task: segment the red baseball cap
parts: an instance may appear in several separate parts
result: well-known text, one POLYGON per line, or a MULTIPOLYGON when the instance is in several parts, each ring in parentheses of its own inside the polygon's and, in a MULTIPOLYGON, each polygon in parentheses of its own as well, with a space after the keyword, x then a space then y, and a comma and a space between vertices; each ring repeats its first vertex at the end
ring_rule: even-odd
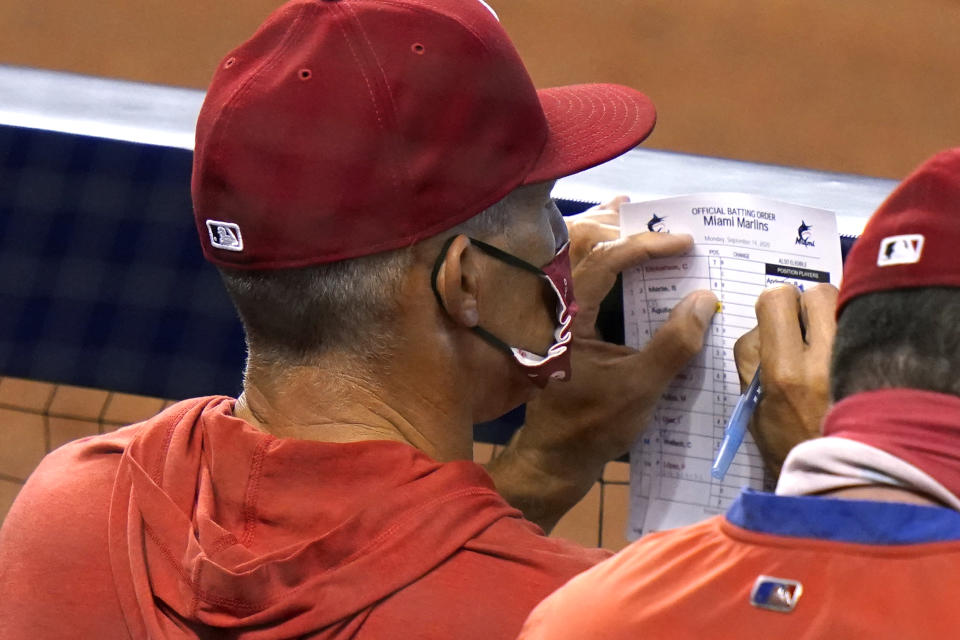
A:
POLYGON ((954 148, 937 154, 923 164, 904 180, 871 217, 862 234, 853 245, 846 259, 837 308, 838 317, 847 301, 863 294, 887 290, 924 287, 960 287, 960 148, 954 148))
POLYGON ((292 268, 347 259, 410 245, 471 218, 519 186, 558 178, 590 167, 624 153, 648 136, 657 118, 651 101, 640 92, 619 85, 591 84, 536 90, 523 64, 491 8, 480 0, 292 0, 275 11, 251 38, 228 55, 216 71, 198 119, 192 185, 195 218, 206 258, 218 265, 251 269, 292 268))

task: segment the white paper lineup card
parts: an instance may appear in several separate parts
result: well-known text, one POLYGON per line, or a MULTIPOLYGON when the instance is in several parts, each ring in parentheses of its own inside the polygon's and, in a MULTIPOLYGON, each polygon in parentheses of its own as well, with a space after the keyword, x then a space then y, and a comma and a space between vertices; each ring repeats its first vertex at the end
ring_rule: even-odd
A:
POLYGON ((842 266, 836 219, 832 212, 744 194, 704 193, 621 205, 621 232, 623 236, 642 232, 687 233, 694 237, 694 248, 685 256, 652 260, 623 274, 625 343, 638 349, 647 343, 680 300, 694 290, 709 289, 721 300, 722 310, 714 317, 702 353, 675 379, 661 397, 650 424, 631 450, 631 508, 627 537, 632 540, 650 532, 682 526, 725 511, 745 486, 760 489, 765 486, 764 467, 758 449, 748 433, 723 482, 711 478, 710 469, 729 417, 741 394, 733 354, 735 340, 756 325, 755 300, 765 288, 786 283, 805 289, 824 282, 839 286, 842 266))

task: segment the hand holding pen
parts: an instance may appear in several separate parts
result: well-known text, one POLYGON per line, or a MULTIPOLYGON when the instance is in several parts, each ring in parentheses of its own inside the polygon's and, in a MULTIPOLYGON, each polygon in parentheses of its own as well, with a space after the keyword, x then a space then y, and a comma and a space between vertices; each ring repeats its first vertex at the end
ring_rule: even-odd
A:
POLYGON ((755 304, 758 326, 739 339, 733 349, 743 389, 762 385, 762 399, 755 407, 751 429, 755 441, 771 474, 776 478, 789 450, 798 443, 820 435, 820 422, 827 409, 829 397, 828 377, 830 353, 836 328, 835 315, 837 289, 830 285, 819 285, 800 293, 796 288, 787 286, 770 289, 762 293, 755 304))

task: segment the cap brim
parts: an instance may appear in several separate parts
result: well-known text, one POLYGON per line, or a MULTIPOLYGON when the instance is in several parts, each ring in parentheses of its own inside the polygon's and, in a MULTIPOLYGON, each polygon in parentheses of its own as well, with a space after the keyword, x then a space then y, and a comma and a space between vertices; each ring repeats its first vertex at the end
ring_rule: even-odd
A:
POLYGON ((594 166, 623 154, 640 143, 649 136, 656 122, 656 112, 652 101, 642 93, 626 86, 607 84, 583 84, 537 90, 549 128, 548 139, 538 159, 522 184, 530 184, 563 177, 594 166))

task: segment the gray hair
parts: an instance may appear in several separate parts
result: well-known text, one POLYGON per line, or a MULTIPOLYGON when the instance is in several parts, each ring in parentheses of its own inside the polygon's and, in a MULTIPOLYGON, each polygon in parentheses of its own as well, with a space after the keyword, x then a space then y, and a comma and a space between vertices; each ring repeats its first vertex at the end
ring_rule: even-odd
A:
MULTIPOLYGON (((391 322, 397 313, 403 279, 413 260, 411 246, 362 257, 302 268, 275 270, 244 270, 220 268, 221 277, 243 323, 250 362, 267 365, 304 365, 326 352, 337 351, 369 363, 388 352, 395 336, 391 322)), ((485 239, 505 233, 510 221, 511 194, 471 218, 437 236, 445 238, 460 234, 485 239)))
POLYGON ((960 288, 931 287, 874 292, 853 299, 845 307, 838 321, 831 362, 831 395, 835 401, 858 392, 890 388, 911 388, 960 395, 960 288))

